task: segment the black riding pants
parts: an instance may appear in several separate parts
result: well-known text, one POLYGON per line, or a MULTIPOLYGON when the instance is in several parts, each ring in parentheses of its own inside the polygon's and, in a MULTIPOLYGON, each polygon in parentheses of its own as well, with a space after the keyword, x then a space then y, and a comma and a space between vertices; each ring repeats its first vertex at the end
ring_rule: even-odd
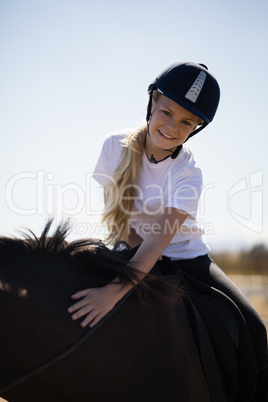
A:
POLYGON ((178 260, 176 261, 180 269, 184 271, 195 279, 207 285, 212 286, 223 292, 233 300, 239 308, 243 315, 247 324, 256 356, 257 366, 259 370, 263 369, 268 363, 267 338, 267 334, 265 325, 261 318, 245 296, 243 294, 215 263, 208 255, 201 256, 194 259, 182 260, 178 260))

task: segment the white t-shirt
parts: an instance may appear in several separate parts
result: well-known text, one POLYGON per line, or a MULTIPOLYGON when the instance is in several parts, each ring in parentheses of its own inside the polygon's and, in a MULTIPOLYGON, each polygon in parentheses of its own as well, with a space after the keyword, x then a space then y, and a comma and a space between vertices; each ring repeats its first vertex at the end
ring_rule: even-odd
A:
MULTIPOLYGON (((173 259, 188 259, 207 254, 210 250, 204 242, 202 238, 203 231, 198 227, 196 219, 198 204, 202 189, 202 173, 200 169, 197 165, 192 153, 184 144, 176 159, 168 158, 157 164, 150 163, 143 151, 143 154, 139 180, 133 210, 130 219, 130 224, 136 231, 143 240, 145 236, 159 231, 158 219, 166 207, 173 207, 187 212, 189 215, 183 224, 177 231, 175 235, 163 254, 173 259)), ((119 164, 122 147, 122 140, 125 136, 123 133, 109 136, 104 142, 101 153, 94 171, 93 177, 102 185, 110 181, 114 171, 119 164)), ((164 230, 171 230, 168 222, 164 230)))

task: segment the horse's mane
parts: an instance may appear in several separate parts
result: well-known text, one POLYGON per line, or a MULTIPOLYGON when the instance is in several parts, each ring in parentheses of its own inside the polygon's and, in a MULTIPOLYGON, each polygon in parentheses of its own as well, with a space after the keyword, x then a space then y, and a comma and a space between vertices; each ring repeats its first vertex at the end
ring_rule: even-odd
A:
MULTIPOLYGON (((22 238, 14 237, 0 237, 0 250, 1 254, 16 255, 27 257, 34 257, 40 259, 61 259, 72 263, 76 263, 94 270, 103 271, 112 277, 117 277, 121 282, 133 284, 139 280, 140 272, 127 264, 133 254, 128 246, 125 242, 120 242, 115 245, 113 249, 108 248, 100 239, 83 239, 67 242, 66 238, 70 230, 70 226, 68 221, 64 221, 59 224, 51 235, 49 235, 54 219, 49 219, 46 223, 40 237, 37 237, 34 232, 29 229, 26 231, 20 231, 22 238)), ((161 276, 148 274, 145 280, 139 283, 138 288, 138 295, 144 297, 150 289, 151 295, 164 300, 174 296, 181 297, 183 293, 182 287, 178 288, 178 278, 168 276, 161 276)))
POLYGON ((12 252, 17 252, 23 255, 37 255, 41 257, 44 257, 48 255, 54 255, 62 253, 67 244, 65 239, 68 233, 69 229, 67 222, 63 222, 59 224, 52 236, 49 237, 49 232, 53 223, 53 219, 49 219, 45 225, 40 237, 37 237, 33 231, 29 229, 17 231, 21 236, 21 238, 15 237, 0 237, 0 243, 1 251, 12 252))
MULTIPOLYGON (((35 233, 31 230, 19 231, 21 238, 15 237, 0 237, 0 245, 1 253, 6 253, 24 256, 33 256, 44 259, 49 258, 53 258, 64 259, 70 261, 88 265, 95 261, 98 265, 98 269, 115 270, 115 265, 121 266, 125 266, 130 257, 127 244, 125 244, 126 253, 119 255, 119 244, 115 246, 113 250, 109 249, 101 240, 91 238, 72 241, 68 242, 66 238, 70 230, 70 226, 68 221, 64 221, 59 224, 51 235, 49 233, 53 223, 53 219, 49 219, 46 223, 40 237, 37 237, 35 233)), ((118 271, 120 275, 120 268, 118 271)))

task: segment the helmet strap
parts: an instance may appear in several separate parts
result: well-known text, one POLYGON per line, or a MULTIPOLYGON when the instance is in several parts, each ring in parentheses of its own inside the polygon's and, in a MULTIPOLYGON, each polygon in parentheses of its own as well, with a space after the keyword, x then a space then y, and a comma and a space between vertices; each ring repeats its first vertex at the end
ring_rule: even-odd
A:
MULTIPOLYGON (((149 100, 147 108, 147 113, 146 117, 147 125, 148 126, 151 115, 152 103, 153 91, 151 91, 149 95, 149 100)), ((148 129, 147 130, 148 132, 148 129)))
POLYGON ((209 123, 204 122, 204 124, 203 124, 198 128, 190 134, 184 142, 184 144, 187 140, 188 142, 188 139, 192 137, 205 128, 208 124, 209 123))
MULTIPOLYGON (((182 149, 182 145, 180 145, 174 150, 176 151, 172 151, 167 149, 164 151, 170 152, 170 155, 168 155, 162 159, 158 161, 154 158, 153 153, 150 158, 150 162, 153 162, 154 164, 158 164, 158 163, 163 161, 170 157, 172 158, 170 159, 175 159, 178 155, 181 149, 182 149)), ((147 121, 147 133, 150 138, 149 125, 150 115, 147 121)))
POLYGON ((176 151, 166 150, 165 151, 171 152, 171 154, 158 161, 154 158, 153 154, 151 155, 150 160, 152 162, 155 164, 159 164, 158 163, 163 161, 170 157, 172 158, 170 159, 175 159, 178 155, 181 149, 182 149, 182 145, 180 145, 174 150, 176 151))

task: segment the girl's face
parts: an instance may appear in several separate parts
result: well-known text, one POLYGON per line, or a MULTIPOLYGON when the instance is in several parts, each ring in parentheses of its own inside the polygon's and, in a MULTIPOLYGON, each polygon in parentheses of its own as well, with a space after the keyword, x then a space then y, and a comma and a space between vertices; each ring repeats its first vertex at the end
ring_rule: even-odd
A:
POLYGON ((170 150, 174 151, 179 145, 183 144, 188 137, 196 128, 200 123, 200 118, 185 109, 175 102, 163 95, 161 95, 157 101, 153 101, 151 117, 149 123, 149 131, 150 135, 146 137, 145 151, 148 158, 150 158, 152 153, 157 160, 161 160, 169 154, 166 150, 170 150))

